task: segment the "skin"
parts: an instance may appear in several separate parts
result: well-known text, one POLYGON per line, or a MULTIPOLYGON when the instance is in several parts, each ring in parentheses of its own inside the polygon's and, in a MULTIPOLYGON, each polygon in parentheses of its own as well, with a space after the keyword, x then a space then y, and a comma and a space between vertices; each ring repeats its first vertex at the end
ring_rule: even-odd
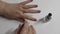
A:
POLYGON ((33 1, 34 0, 26 0, 26 1, 19 3, 15 3, 11 4, 1 1, 0 2, 0 16, 1 16, 11 19, 15 19, 19 21, 23 21, 23 19, 28 19, 29 20, 36 21, 36 18, 34 18, 25 14, 26 13, 40 13, 40 10, 34 10, 30 8, 35 8, 39 6, 34 4, 35 5, 25 5, 27 4, 33 1))
POLYGON ((21 27, 19 24, 18 30, 17 28, 16 34, 36 34, 35 30, 32 25, 30 27, 29 25, 26 21, 21 27))
POLYGON ((35 5, 25 5, 27 4, 33 1, 34 0, 29 0, 19 3, 11 4, 4 2, 0 0, 0 16, 1 16, 11 19, 15 19, 23 22, 24 23, 21 27, 19 24, 18 30, 17 28, 16 34, 36 34, 35 30, 32 25, 30 27, 28 23, 28 22, 25 21, 25 19, 30 19, 28 20, 36 21, 36 19, 32 17, 25 14, 26 13, 40 13, 40 10, 34 10, 30 8, 36 8, 38 6, 34 4, 35 5))

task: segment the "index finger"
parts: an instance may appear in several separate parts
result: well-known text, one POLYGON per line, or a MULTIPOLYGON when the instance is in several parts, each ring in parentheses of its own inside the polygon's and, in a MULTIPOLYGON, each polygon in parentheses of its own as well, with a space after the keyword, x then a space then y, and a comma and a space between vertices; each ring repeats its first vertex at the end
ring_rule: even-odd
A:
POLYGON ((28 33, 29 34, 36 34, 35 30, 34 30, 33 26, 29 26, 28 33))
POLYGON ((29 24, 25 22, 23 27, 22 28, 20 32, 20 34, 27 34, 29 25, 27 25, 29 24))
POLYGON ((24 5, 33 1, 34 0, 29 0, 19 3, 20 5, 24 5))
POLYGON ((36 34, 36 32, 32 25, 31 24, 32 34, 36 34))

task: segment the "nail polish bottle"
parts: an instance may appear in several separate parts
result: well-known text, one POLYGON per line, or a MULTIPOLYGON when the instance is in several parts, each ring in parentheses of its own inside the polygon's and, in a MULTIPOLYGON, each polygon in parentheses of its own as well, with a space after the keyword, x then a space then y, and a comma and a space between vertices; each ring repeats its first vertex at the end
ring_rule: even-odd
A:
POLYGON ((45 23, 51 20, 52 16, 51 18, 52 14, 53 13, 49 13, 48 15, 40 19, 39 18, 39 22, 45 23))

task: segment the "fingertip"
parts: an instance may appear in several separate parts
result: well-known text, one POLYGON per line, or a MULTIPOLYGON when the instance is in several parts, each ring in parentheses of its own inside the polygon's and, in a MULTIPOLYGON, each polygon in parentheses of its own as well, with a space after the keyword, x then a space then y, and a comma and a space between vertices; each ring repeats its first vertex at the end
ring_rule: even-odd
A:
POLYGON ((41 11, 39 10, 37 11, 35 12, 37 13, 41 13, 41 11))
POLYGON ((34 0, 27 0, 31 2, 34 0))
POLYGON ((34 29, 32 25, 31 24, 30 28, 31 27, 33 31, 34 29))
POLYGON ((38 5, 35 5, 35 7, 38 7, 38 5))
POLYGON ((39 13, 42 11, 38 10, 38 14, 39 13))
POLYGON ((19 29, 21 27, 20 23, 19 25, 19 29))
POLYGON ((37 21, 37 19, 34 19, 34 21, 37 21))
POLYGON ((33 5, 33 7, 38 7, 38 5, 33 5))
POLYGON ((36 21, 37 21, 37 19, 31 19, 29 20, 36 21))
POLYGON ((30 27, 33 27, 31 24, 30 27))
POLYGON ((34 18, 33 18, 29 20, 36 21, 38 20, 34 18))

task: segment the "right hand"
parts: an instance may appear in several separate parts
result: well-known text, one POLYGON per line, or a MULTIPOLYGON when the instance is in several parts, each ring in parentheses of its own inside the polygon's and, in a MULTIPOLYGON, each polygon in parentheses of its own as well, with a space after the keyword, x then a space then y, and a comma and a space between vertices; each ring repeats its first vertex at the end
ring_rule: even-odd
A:
POLYGON ((36 32, 32 25, 30 27, 29 25, 26 21, 22 26, 20 24, 16 32, 16 34, 36 34, 36 32))

